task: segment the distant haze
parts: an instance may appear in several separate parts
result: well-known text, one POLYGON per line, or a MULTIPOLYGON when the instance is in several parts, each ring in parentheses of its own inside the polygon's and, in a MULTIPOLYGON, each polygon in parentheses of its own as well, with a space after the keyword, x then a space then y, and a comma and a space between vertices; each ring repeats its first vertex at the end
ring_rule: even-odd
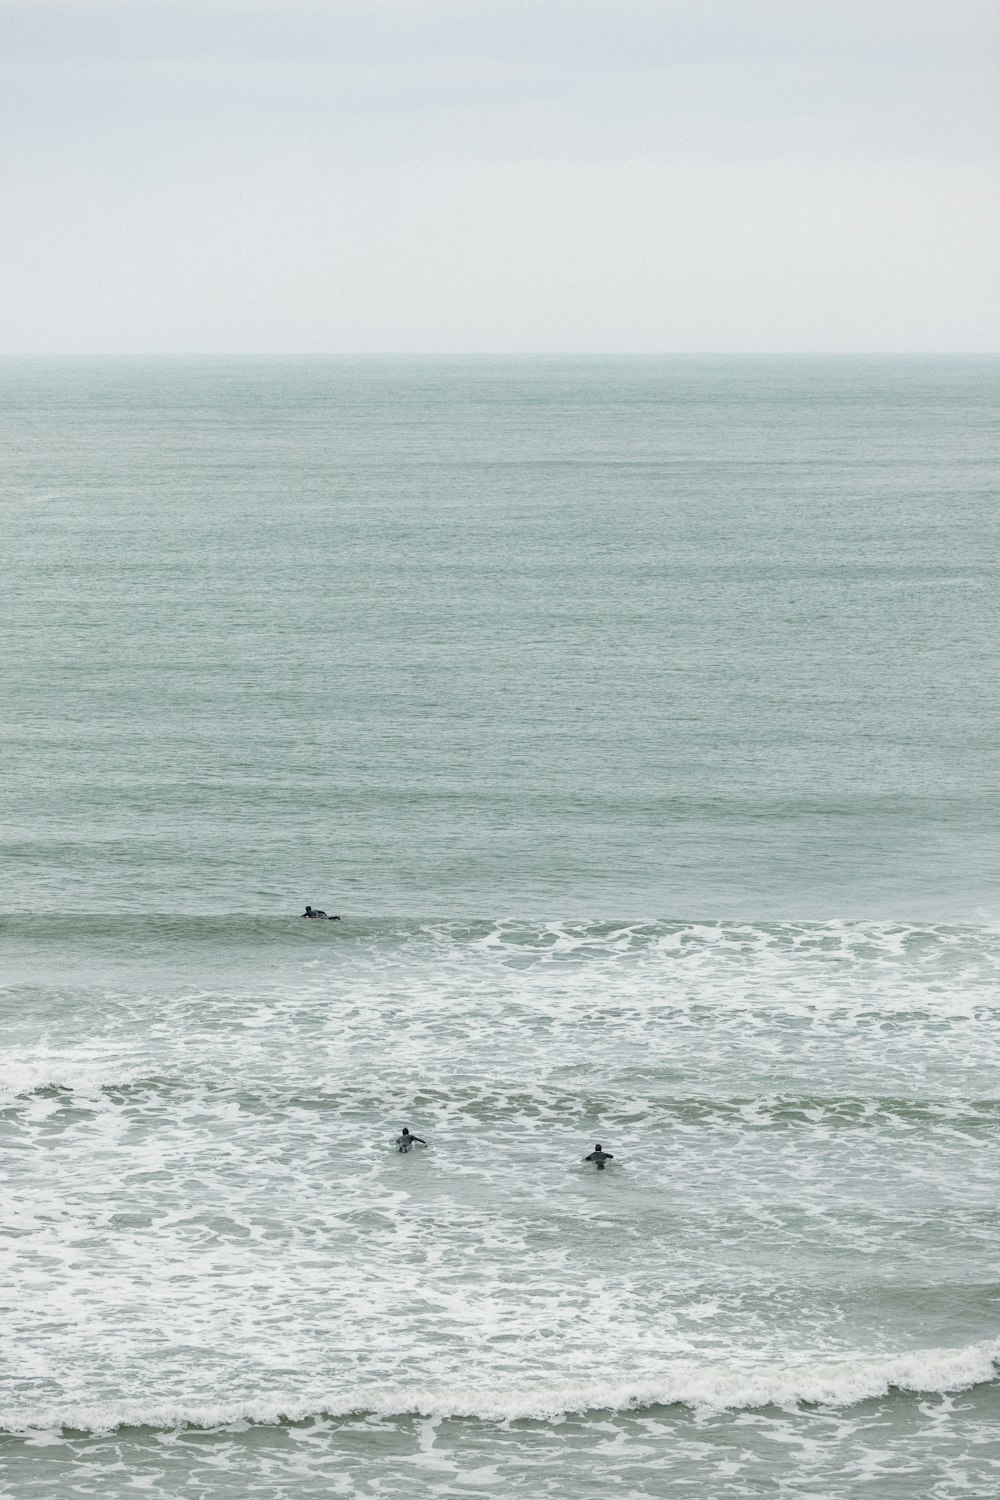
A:
POLYGON ((269 352, 994 351, 1000 348, 998 127, 1000 6, 988 0, 506 0, 0 0, 0 351, 14 353, 269 352))

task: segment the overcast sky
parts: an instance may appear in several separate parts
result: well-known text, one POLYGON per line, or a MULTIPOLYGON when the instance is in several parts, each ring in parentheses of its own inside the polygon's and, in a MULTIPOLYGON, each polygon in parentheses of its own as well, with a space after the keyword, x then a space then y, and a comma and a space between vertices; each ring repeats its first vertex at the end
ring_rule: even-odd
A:
POLYGON ((7 352, 425 352, 1000 351, 999 0, 427 0, 0 0, 0 349, 7 352))

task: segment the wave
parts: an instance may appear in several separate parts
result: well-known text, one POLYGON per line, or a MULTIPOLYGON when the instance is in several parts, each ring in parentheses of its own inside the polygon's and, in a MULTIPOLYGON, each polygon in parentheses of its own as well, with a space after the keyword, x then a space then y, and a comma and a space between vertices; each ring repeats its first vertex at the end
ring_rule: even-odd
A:
POLYGON ((463 918, 382 914, 368 916, 343 909, 341 922, 304 922, 297 908, 284 913, 235 911, 227 913, 139 912, 0 912, 0 933, 36 944, 91 939, 204 942, 215 944, 293 944, 377 939, 400 942, 455 943, 460 945, 565 955, 594 945, 609 951, 660 949, 665 952, 725 944, 742 949, 775 946, 832 954, 842 950, 862 956, 907 952, 912 946, 962 943, 979 938, 995 943, 1000 933, 998 922, 934 923, 823 918, 790 921, 724 920, 690 918, 538 919, 493 917, 463 918))
POLYGON ((0 1096, 25 1098, 37 1094, 67 1094, 91 1097, 123 1091, 150 1091, 158 1089, 171 1093, 181 1081, 164 1078, 140 1078, 135 1070, 112 1071, 106 1063, 90 1063, 59 1059, 49 1059, 31 1063, 18 1064, 7 1061, 0 1070, 0 1096))
POLYGON ((606 1412, 635 1413, 651 1408, 677 1405, 700 1410, 724 1410, 811 1405, 845 1407, 894 1392, 928 1394, 962 1390, 996 1380, 1000 1338, 955 1349, 931 1349, 887 1356, 740 1366, 680 1362, 658 1376, 635 1380, 571 1381, 475 1390, 466 1385, 429 1387, 415 1395, 412 1381, 404 1387, 371 1387, 335 1397, 273 1394, 229 1402, 131 1401, 41 1407, 18 1413, 0 1413, 0 1430, 14 1435, 51 1431, 103 1434, 125 1429, 168 1431, 180 1428, 219 1429, 242 1425, 277 1426, 347 1416, 470 1418, 486 1421, 534 1420, 606 1412))
MULTIPOLYGON (((550 1092, 528 1089, 500 1091, 462 1086, 446 1090, 430 1086, 411 1089, 405 1102, 410 1110, 446 1109, 452 1117, 461 1116, 484 1123, 515 1121, 520 1117, 554 1113, 564 1120, 586 1115, 616 1125, 641 1123, 684 1126, 734 1125, 750 1130, 827 1126, 869 1128, 921 1123, 995 1126, 1000 1120, 1000 1098, 792 1095, 770 1094, 723 1097, 628 1098, 558 1088, 550 1092)), ((203 1096, 231 1099, 256 1112, 285 1109, 389 1111, 398 1110, 400 1093, 394 1087, 381 1096, 347 1082, 328 1088, 307 1083, 301 1087, 265 1089, 215 1077, 196 1078, 111 1070, 106 1065, 51 1061, 0 1067, 0 1097, 29 1099, 32 1095, 81 1096, 81 1102, 100 1096, 120 1106, 152 1096, 188 1098, 203 1096)))

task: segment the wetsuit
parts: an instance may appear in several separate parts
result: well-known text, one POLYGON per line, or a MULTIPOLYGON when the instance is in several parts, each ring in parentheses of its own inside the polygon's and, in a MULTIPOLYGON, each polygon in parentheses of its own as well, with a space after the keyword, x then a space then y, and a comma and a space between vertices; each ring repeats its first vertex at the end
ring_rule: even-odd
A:
POLYGON ((613 1159, 613 1154, 602 1150, 598 1151, 594 1150, 583 1159, 588 1162, 594 1162, 598 1170, 604 1170, 606 1162, 613 1159))
POLYGON ((397 1137, 396 1142, 397 1151, 401 1153, 405 1153, 409 1151, 414 1143, 418 1143, 424 1146, 428 1145, 423 1139, 408 1132, 397 1137))

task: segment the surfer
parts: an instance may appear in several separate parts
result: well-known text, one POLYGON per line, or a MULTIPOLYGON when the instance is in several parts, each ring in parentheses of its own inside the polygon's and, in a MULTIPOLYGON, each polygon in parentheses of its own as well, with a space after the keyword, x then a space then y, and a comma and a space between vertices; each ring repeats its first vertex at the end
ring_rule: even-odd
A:
POLYGON ((585 1156, 584 1160, 588 1162, 594 1162, 596 1166, 597 1170, 604 1170, 607 1162, 613 1159, 613 1154, 604 1151, 600 1143, 596 1143, 594 1151, 585 1156))
POLYGON ((305 918, 314 919, 341 920, 339 915, 328 916, 323 910, 314 910, 311 906, 307 904, 305 910, 301 915, 305 918))
POLYGON ((398 1152, 403 1153, 408 1153, 416 1142, 426 1148, 428 1144, 425 1140, 411 1133, 407 1127, 403 1127, 401 1133, 396 1139, 396 1147, 398 1152))

